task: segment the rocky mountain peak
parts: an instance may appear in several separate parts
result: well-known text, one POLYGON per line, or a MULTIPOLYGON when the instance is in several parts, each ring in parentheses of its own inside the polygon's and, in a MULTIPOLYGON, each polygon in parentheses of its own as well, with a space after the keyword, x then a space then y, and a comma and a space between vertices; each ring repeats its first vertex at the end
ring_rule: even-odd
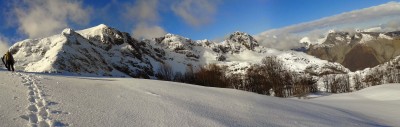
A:
POLYGON ((330 32, 327 36, 326 40, 325 40, 324 44, 337 44, 350 43, 350 42, 352 38, 352 37, 349 32, 330 32))
POLYGON ((246 33, 237 31, 233 33, 228 36, 228 38, 226 38, 225 42, 229 44, 227 45, 233 45, 238 46, 235 44, 239 44, 245 46, 245 48, 249 49, 250 50, 254 50, 254 48, 259 46, 258 42, 252 36, 246 33))
POLYGON ((80 35, 89 40, 105 47, 106 49, 113 45, 120 45, 124 43, 129 43, 135 41, 130 35, 129 33, 123 32, 120 31, 114 28, 107 26, 103 24, 100 24, 100 25, 90 28, 78 31, 77 31, 80 35))
POLYGON ((166 47, 166 48, 174 50, 186 50, 191 49, 192 46, 196 45, 196 42, 188 38, 181 36, 169 33, 161 37, 153 39, 158 43, 156 44, 163 46, 161 47, 166 47))
POLYGON ((75 31, 74 30, 70 28, 67 28, 63 30, 61 34, 64 35, 69 35, 75 33, 75 31))

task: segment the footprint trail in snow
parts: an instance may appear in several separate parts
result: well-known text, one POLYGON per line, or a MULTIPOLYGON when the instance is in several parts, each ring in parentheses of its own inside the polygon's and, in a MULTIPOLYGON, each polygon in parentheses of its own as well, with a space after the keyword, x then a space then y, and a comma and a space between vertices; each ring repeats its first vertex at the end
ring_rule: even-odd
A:
POLYGON ((29 103, 28 107, 26 108, 27 110, 27 114, 21 117, 29 121, 29 125, 33 127, 47 127, 54 126, 55 121, 49 116, 50 112, 48 103, 49 102, 45 97, 40 85, 38 87, 39 79, 36 75, 32 74, 16 73, 18 76, 22 78, 22 84, 26 86, 28 88, 27 95, 27 99, 29 103))

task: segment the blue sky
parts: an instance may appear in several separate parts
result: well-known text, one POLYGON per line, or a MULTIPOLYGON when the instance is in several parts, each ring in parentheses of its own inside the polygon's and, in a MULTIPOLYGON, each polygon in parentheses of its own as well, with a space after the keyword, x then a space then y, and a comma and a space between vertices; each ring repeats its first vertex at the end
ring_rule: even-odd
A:
POLYGON ((77 30, 94 26, 102 23, 107 25, 132 34, 136 37, 146 37, 159 36, 166 33, 171 33, 181 35, 195 40, 202 39, 216 39, 221 38, 235 31, 243 31, 254 35, 270 29, 278 28, 315 20, 325 17, 331 16, 354 10, 370 7, 390 2, 390 0, 137 0, 83 0, 85 1, 75 0, 71 1, 65 0, 0 0, 1 15, 0 24, 0 41, 6 41, 11 44, 15 42, 28 38, 33 38, 44 37, 59 33, 66 27, 70 27, 77 30))

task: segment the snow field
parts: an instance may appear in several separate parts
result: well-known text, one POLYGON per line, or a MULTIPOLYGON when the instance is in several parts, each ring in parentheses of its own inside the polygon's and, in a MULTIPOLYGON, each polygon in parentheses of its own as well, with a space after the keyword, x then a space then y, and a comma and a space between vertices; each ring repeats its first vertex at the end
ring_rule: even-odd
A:
POLYGON ((125 78, 109 78, 79 77, 33 74, 18 72, 13 73, 0 71, 0 77, 11 80, 4 80, 0 85, 0 101, 8 102, 0 105, 0 122, 7 126, 32 126, 36 127, 57 126, 298 126, 302 127, 317 126, 359 126, 363 127, 374 126, 393 126, 400 125, 397 121, 400 114, 395 110, 399 105, 397 94, 400 88, 395 86, 382 85, 382 89, 378 87, 372 91, 363 92, 363 90, 352 94, 340 94, 308 100, 301 100, 278 98, 233 89, 213 88, 170 82, 152 80, 125 78), (367 98, 368 93, 381 93, 388 89, 393 89, 388 95, 383 94, 367 98))
POLYGON ((381 123, 385 123, 388 126, 400 126, 400 113, 398 109, 400 106, 400 84, 384 84, 380 85, 366 88, 356 92, 339 94, 331 94, 333 95, 318 98, 309 100, 311 102, 325 105, 339 108, 343 110, 350 111, 358 112, 363 114, 368 117, 375 119, 381 123))
POLYGON ((59 126, 63 126, 68 125, 61 122, 53 117, 58 115, 56 113, 53 109, 52 111, 50 107, 58 103, 51 101, 47 98, 51 96, 44 91, 46 84, 42 84, 41 80, 42 80, 41 76, 35 74, 31 74, 18 72, 9 72, 3 69, 0 69, 0 75, 1 79, 0 86, 0 101, 4 103, 0 103, 0 120, 1 126, 14 127, 42 127, 59 126))

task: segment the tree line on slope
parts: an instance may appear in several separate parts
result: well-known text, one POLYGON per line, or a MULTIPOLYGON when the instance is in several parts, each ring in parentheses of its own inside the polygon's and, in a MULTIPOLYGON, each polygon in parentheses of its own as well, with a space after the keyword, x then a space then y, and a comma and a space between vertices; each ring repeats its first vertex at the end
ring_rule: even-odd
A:
POLYGON ((356 72, 353 77, 354 81, 354 88, 355 90, 359 90, 367 87, 379 85, 389 83, 400 83, 400 67, 399 62, 398 60, 388 61, 385 65, 380 65, 371 69, 364 75, 363 77, 361 72, 356 72))
POLYGON ((195 72, 191 66, 188 66, 187 70, 185 74, 178 72, 174 74, 171 67, 167 64, 163 64, 158 71, 156 75, 157 78, 163 80, 180 82, 199 85, 203 86, 225 88, 230 88, 253 92, 261 94, 269 95, 273 95, 279 97, 302 96, 308 93, 313 92, 317 92, 316 80, 310 76, 305 74, 301 74, 290 71, 284 67, 281 61, 275 57, 265 57, 260 65, 253 65, 249 68, 245 74, 239 74, 239 73, 227 75, 227 66, 222 66, 214 64, 209 64, 201 68, 195 72))
POLYGON ((390 61, 383 65, 379 65, 373 68, 362 71, 357 71, 353 73, 345 74, 331 74, 322 76, 322 79, 324 83, 324 87, 326 92, 337 93, 343 93, 361 90, 361 89, 373 86, 389 83, 400 83, 400 68, 399 61, 397 60, 392 60, 394 61, 390 61))
POLYGON ((327 74, 316 77, 306 73, 300 73, 291 71, 284 66, 281 60, 278 59, 274 56, 264 57, 261 64, 255 64, 248 68, 245 74, 235 73, 227 75, 227 66, 223 66, 215 64, 209 64, 196 71, 194 71, 192 66, 188 66, 184 74, 180 73, 181 72, 174 73, 171 67, 167 64, 162 64, 156 75, 158 79, 163 80, 179 82, 204 86, 213 87, 237 89, 266 95, 271 95, 279 97, 301 97, 311 93, 318 92, 317 80, 321 78, 324 84, 325 92, 336 93, 344 93, 359 90, 368 87, 388 83, 400 83, 400 66, 392 63, 394 62, 389 62, 387 66, 376 67, 367 72, 364 76, 359 71, 352 74, 327 74))

